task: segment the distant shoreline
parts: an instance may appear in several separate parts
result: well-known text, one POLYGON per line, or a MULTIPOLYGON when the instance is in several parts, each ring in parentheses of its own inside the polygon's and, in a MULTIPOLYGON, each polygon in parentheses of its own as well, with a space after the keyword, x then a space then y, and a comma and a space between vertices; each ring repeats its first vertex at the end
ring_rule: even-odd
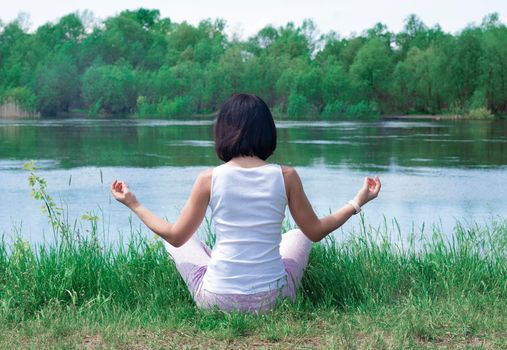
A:
MULTIPOLYGON (((215 113, 201 114, 195 114, 183 117, 145 117, 140 117, 133 115, 118 116, 107 114, 100 114, 96 116, 88 116, 85 112, 73 112, 61 113, 59 116, 45 117, 37 113, 27 113, 23 115, 12 115, 7 116, 0 114, 0 119, 55 119, 53 118, 62 119, 82 118, 87 119, 116 119, 120 118, 131 119, 136 119, 140 120, 145 119, 168 120, 191 118, 198 119, 208 119, 215 118, 217 114, 215 113)), ((413 115, 384 115, 377 118, 369 118, 366 120, 398 121, 408 121, 428 120, 435 121, 446 121, 469 120, 474 119, 459 115, 434 115, 417 114, 413 115)), ((365 119, 359 118, 355 119, 343 118, 321 118, 317 119, 311 118, 306 119, 292 118, 287 118, 287 116, 280 116, 276 119, 287 121, 293 120, 298 121, 306 120, 317 121, 329 120, 336 121, 348 121, 355 120, 360 121, 365 119)))
POLYGON ((419 114, 415 115, 388 115, 380 117, 381 120, 432 120, 436 121, 441 120, 463 120, 467 119, 463 116, 459 115, 430 115, 419 114))

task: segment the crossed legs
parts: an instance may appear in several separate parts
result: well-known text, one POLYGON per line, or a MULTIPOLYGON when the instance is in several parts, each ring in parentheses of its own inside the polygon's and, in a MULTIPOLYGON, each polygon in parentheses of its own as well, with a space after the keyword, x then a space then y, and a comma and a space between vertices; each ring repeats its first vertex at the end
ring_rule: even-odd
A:
MULTIPOLYGON (((202 281, 211 257, 211 249, 205 244, 194 234, 190 240, 182 246, 177 248, 164 241, 166 249, 175 263, 177 269, 194 297, 199 292, 202 285, 202 281)), ((282 260, 288 275, 287 296, 294 300, 296 295, 296 291, 300 284, 303 276, 304 270, 307 265, 312 243, 299 229, 294 229, 283 234, 280 246, 280 252, 282 260)))

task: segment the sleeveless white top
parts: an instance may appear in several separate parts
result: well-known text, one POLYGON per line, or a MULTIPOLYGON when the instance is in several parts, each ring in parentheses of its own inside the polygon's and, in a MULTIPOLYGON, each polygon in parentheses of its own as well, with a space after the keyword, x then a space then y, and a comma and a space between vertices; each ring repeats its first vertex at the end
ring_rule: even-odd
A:
POLYGON ((282 262, 279 248, 281 240, 281 227, 285 214, 287 199, 282 170, 279 165, 271 164, 253 168, 241 168, 226 163, 214 168, 212 174, 210 202, 209 203, 212 213, 211 217, 215 224, 216 242, 203 281, 203 288, 211 293, 232 294, 250 294, 278 289, 286 284, 287 275, 282 262))

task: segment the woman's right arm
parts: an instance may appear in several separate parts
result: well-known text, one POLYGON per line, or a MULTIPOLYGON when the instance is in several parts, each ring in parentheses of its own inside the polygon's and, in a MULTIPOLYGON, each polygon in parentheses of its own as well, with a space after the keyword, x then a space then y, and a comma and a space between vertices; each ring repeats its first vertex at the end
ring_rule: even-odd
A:
MULTIPOLYGON (((320 218, 317 217, 305 193, 299 176, 293 168, 288 167, 284 167, 283 172, 288 200, 289 209, 294 220, 303 233, 312 241, 317 242, 323 239, 330 233, 344 224, 351 216, 355 214, 355 209, 352 205, 347 204, 335 212, 327 216, 320 218)), ((371 200, 377 197, 381 187, 380 179, 377 176, 373 179, 365 176, 363 186, 359 191, 354 199, 360 207, 371 200)))
POLYGON ((190 196, 183 208, 179 217, 174 224, 162 219, 140 204, 136 197, 129 189, 127 185, 124 181, 114 181, 111 186, 111 191, 115 199, 124 204, 138 216, 148 228, 175 247, 179 247, 189 240, 198 228, 204 218, 210 197, 212 168, 202 172, 197 178, 192 189, 190 196))

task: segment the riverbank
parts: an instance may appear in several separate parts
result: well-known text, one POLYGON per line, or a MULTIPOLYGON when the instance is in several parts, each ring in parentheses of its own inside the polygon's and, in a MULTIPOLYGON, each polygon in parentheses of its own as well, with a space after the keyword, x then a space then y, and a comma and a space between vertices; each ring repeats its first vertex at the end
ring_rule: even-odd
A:
MULTIPOLYGON (((375 229, 365 226, 348 241, 339 244, 330 240, 323 244, 314 244, 297 303, 282 303, 273 312, 263 315, 228 314, 217 311, 202 311, 195 307, 185 286, 159 240, 145 240, 132 229, 125 237, 128 244, 117 247, 101 244, 96 216, 87 215, 82 223, 90 229, 77 232, 67 227, 59 228, 59 239, 55 242, 34 247, 20 239, 0 242, 0 349, 32 348, 209 348, 278 348, 283 349, 306 348, 426 348, 443 347, 454 348, 481 347, 487 349, 506 348, 507 341, 507 222, 500 220, 481 227, 475 224, 469 226, 457 225, 450 241, 445 239, 448 235, 435 229, 431 238, 425 240, 414 235, 404 247, 395 243, 399 233, 386 229, 375 229)), ((207 232, 208 243, 213 241, 212 234, 207 232)))
MULTIPOLYGON (((355 120, 353 121, 366 120, 407 121, 450 121, 473 120, 482 119, 459 115, 428 115, 424 114, 404 115, 386 115, 363 118, 350 118, 340 117, 333 118, 318 116, 311 116, 307 118, 291 118, 284 114, 273 113, 275 120, 292 121, 346 121, 355 120)), ((214 120, 217 116, 219 112, 203 114, 194 114, 187 116, 176 117, 148 116, 140 116, 133 114, 119 117, 112 114, 99 114, 91 116, 85 111, 61 112, 57 117, 41 117, 45 119, 112 119, 123 118, 137 120, 170 120, 189 119, 214 120)), ((0 119, 37 118, 41 118, 40 114, 26 113, 22 115, 13 115, 9 117, 0 111, 0 119)), ((496 116, 485 120, 494 120, 505 119, 507 116, 496 116)))
POLYGON ((464 116, 460 115, 429 115, 419 114, 417 115, 386 115, 381 117, 382 120, 399 120, 403 121, 412 120, 416 121, 419 120, 428 120, 437 121, 444 120, 442 121, 457 120, 464 120, 468 119, 464 116))

